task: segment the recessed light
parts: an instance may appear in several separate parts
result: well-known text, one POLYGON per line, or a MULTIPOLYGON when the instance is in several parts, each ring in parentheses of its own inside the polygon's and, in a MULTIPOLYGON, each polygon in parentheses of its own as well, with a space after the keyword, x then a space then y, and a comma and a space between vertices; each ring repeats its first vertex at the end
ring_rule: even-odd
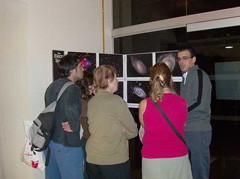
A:
POLYGON ((232 49, 234 47, 232 46, 225 46, 226 49, 232 49))

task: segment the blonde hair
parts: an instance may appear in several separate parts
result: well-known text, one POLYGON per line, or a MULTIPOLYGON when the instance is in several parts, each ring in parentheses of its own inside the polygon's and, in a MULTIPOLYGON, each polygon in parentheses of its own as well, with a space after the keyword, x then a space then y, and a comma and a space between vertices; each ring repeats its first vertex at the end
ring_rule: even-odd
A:
POLYGON ((151 87, 150 94, 150 98, 154 101, 162 101, 163 97, 163 89, 165 88, 169 88, 171 91, 173 88, 172 75, 170 70, 166 64, 161 62, 154 65, 154 66, 150 68, 150 83, 151 87))
POLYGON ((102 65, 98 67, 94 70, 93 78, 93 82, 94 88, 98 91, 100 89, 106 89, 108 86, 108 80, 113 81, 115 77, 116 73, 117 75, 117 70, 113 67, 109 65, 102 65))

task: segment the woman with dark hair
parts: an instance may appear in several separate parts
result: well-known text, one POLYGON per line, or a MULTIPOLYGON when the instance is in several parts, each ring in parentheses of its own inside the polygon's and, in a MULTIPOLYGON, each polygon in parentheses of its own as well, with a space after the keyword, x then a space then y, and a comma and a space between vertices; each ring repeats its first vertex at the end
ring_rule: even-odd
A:
POLYGON ((185 100, 173 92, 173 85, 172 76, 170 70, 165 63, 159 63, 150 68, 150 81, 151 89, 149 98, 142 100, 139 106, 139 118, 140 122, 144 128, 143 138, 142 159, 142 179, 192 179, 191 166, 188 157, 188 150, 184 143, 180 140, 166 121, 162 114, 158 110, 154 103, 157 102, 171 122, 184 138, 184 127, 187 117, 187 108, 185 100))
MULTIPOLYGON (((81 136, 81 146, 84 151, 84 179, 88 179, 88 176, 86 170, 86 142, 90 135, 88 128, 87 108, 88 101, 91 99, 95 92, 95 90, 93 86, 93 74, 87 71, 84 71, 83 78, 81 81, 76 82, 76 83, 80 88, 82 92, 81 101, 81 118, 80 116, 81 131, 80 131, 82 135, 81 136)), ((72 132, 72 130, 71 130, 68 122, 64 122, 63 124, 62 122, 63 129, 67 132, 72 132)))
POLYGON ((127 139, 128 140, 137 136, 137 126, 126 104, 120 96, 112 94, 118 90, 117 70, 113 67, 108 65, 102 65, 94 70, 94 75, 93 80, 94 86, 97 92, 93 98, 89 101, 87 114, 89 127, 90 136, 88 139, 86 148, 87 154, 87 172, 90 179, 130 179, 130 167, 128 145, 127 139))
POLYGON ((84 179, 88 179, 89 178, 86 171, 86 142, 90 135, 88 127, 87 108, 88 102, 93 96, 95 92, 95 90, 93 86, 93 74, 87 71, 84 71, 84 75, 82 80, 81 80, 79 85, 82 91, 82 97, 81 102, 82 100, 82 106, 80 122, 81 125, 83 130, 83 134, 81 139, 82 147, 84 151, 84 179))

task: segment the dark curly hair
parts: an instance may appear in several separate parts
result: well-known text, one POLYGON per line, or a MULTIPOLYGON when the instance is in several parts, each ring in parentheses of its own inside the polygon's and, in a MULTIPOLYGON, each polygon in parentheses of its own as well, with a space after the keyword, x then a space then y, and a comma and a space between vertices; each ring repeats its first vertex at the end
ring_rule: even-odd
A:
POLYGON ((94 94, 90 94, 89 90, 89 86, 92 85, 93 85, 93 75, 92 73, 88 71, 84 71, 84 75, 82 80, 77 82, 77 85, 81 88, 82 94, 82 99, 89 100, 93 95, 94 94))

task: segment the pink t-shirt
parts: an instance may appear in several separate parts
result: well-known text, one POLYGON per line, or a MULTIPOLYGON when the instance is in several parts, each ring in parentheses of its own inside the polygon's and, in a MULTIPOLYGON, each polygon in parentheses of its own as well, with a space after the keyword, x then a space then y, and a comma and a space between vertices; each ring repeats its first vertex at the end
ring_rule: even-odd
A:
MULTIPOLYGON (((178 157, 186 155, 188 151, 184 143, 180 140, 166 121, 162 115, 154 105, 150 98, 147 98, 147 104, 146 109, 143 115, 144 127, 145 132, 143 139, 142 158, 169 158, 178 157)), ((187 117, 187 110, 186 101, 181 97, 175 94, 171 93, 165 93, 162 101, 158 103, 175 127, 180 133, 184 138, 184 125, 186 121, 187 117)))

